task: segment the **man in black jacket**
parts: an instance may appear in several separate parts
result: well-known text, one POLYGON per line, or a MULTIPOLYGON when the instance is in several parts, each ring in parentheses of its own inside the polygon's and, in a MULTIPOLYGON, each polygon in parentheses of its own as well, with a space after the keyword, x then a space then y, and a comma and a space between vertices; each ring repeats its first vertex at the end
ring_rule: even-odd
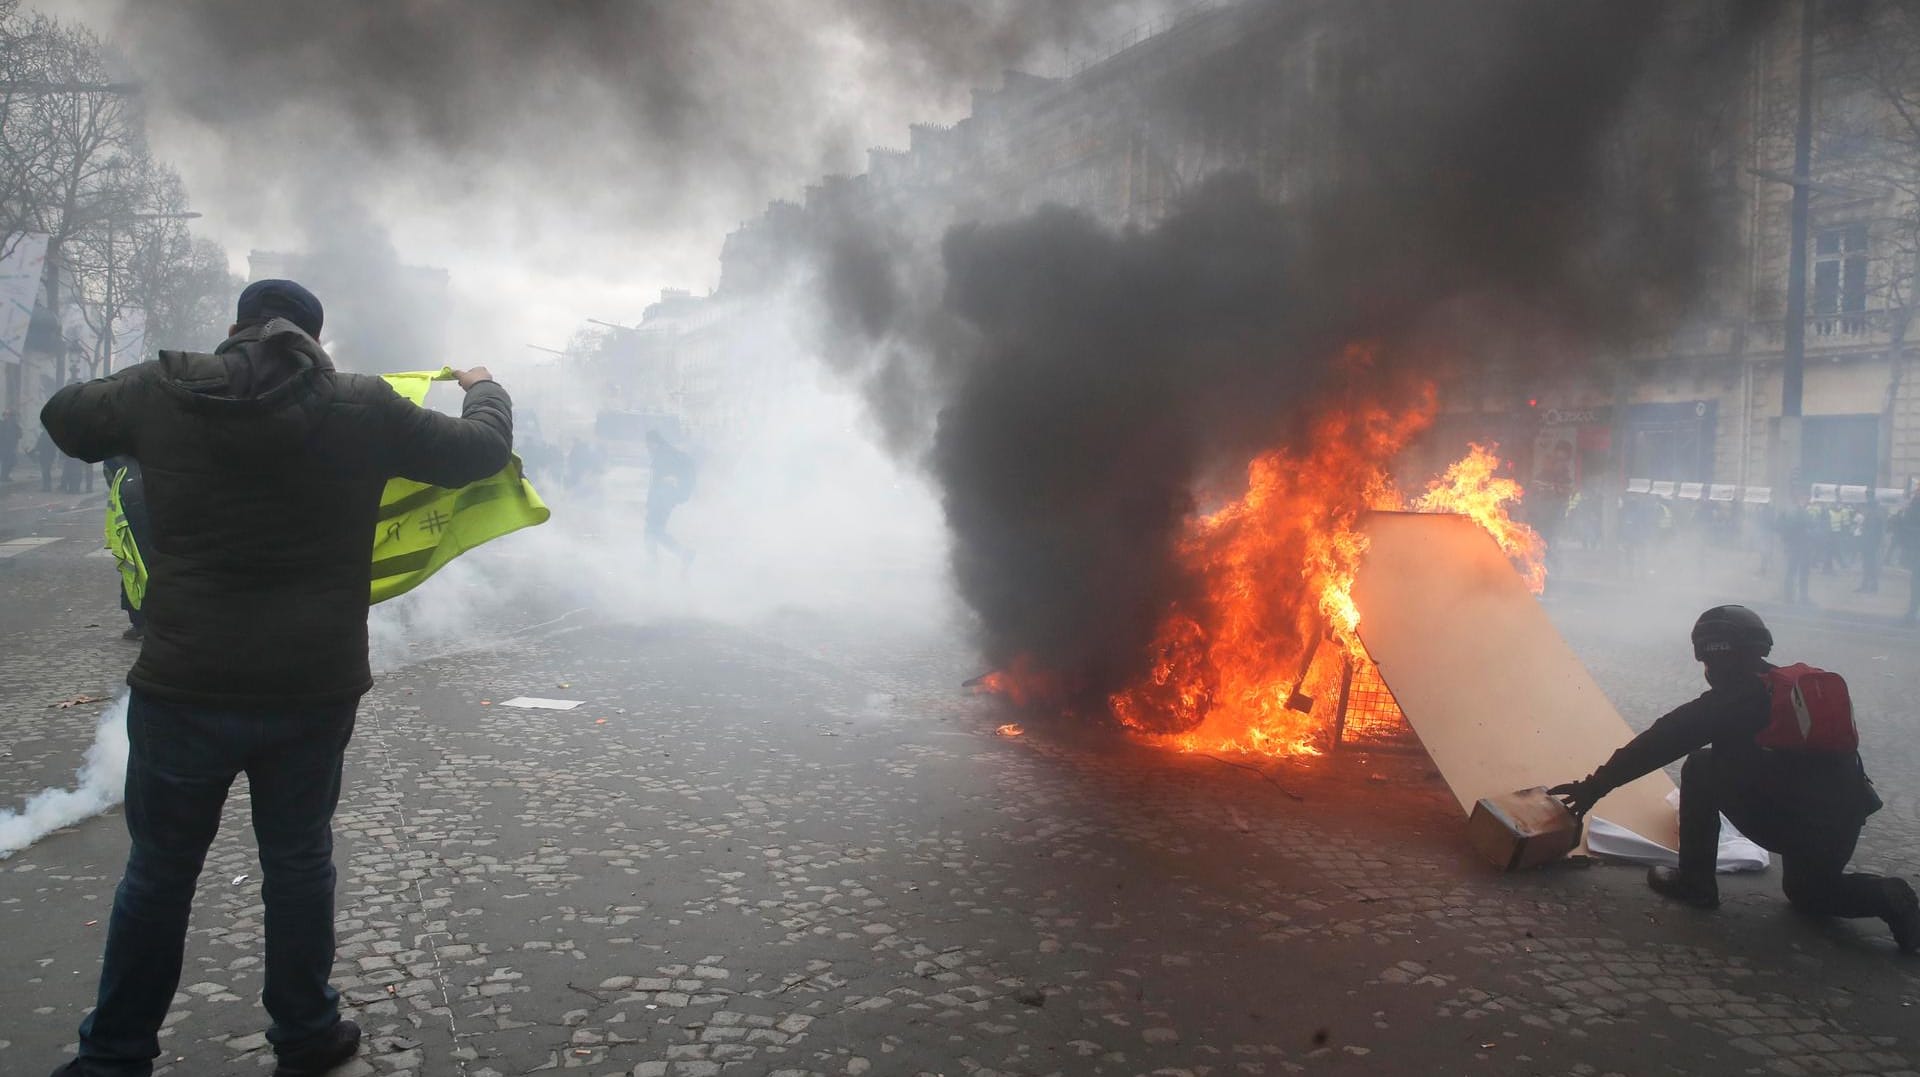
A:
POLYGON ((360 1029, 338 1016, 338 995, 328 983, 334 952, 334 884, 331 823, 358 698, 371 687, 366 632, 373 538, 383 485, 394 475, 452 488, 486 477, 508 464, 511 447, 511 400, 482 367, 458 375, 467 396, 459 419, 414 406, 377 377, 339 373, 316 341, 323 315, 319 301, 297 283, 268 280, 243 290, 231 335, 212 355, 170 352, 104 379, 68 386, 47 402, 41 419, 63 451, 92 462, 120 454, 139 461, 151 527, 143 648, 129 675, 129 755, 125 812, 133 846, 113 907, 96 1009, 81 1024, 79 1057, 58 1073, 70 1075, 148 1074, 159 1051, 157 1036, 179 978, 191 896, 233 778, 247 772, 264 879, 266 969, 263 996, 280 1076, 319 1074, 353 1057, 360 1029))
POLYGON ((1770 722, 1773 695, 1763 679, 1774 640, 1761 618, 1744 606, 1720 606, 1703 613, 1691 633, 1696 657, 1703 662, 1709 691, 1668 713, 1618 751, 1589 777, 1551 789, 1580 817, 1611 791, 1686 755, 1681 775, 1679 865, 1650 869, 1648 883, 1657 893, 1685 904, 1710 910, 1719 904, 1715 873, 1722 813, 1749 839, 1781 856, 1784 892, 1793 907, 1815 915, 1886 920, 1902 953, 1920 952, 1920 901, 1906 880, 1845 871, 1867 817, 1882 806, 1856 753, 1780 751, 1760 747, 1755 738, 1770 722))

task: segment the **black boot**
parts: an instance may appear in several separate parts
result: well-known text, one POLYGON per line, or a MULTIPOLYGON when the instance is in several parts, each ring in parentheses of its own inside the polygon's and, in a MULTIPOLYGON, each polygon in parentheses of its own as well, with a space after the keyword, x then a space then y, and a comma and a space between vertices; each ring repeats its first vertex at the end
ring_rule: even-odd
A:
POLYGON ((1920 898, 1909 883, 1902 879, 1889 879, 1886 884, 1892 895, 1893 912, 1888 915, 1886 919, 1901 953, 1910 955, 1920 953, 1920 898))
POLYGON ((358 1052, 362 1033, 356 1022, 341 1019, 328 1033, 278 1053, 278 1063, 273 1077, 317 1077, 349 1061, 358 1052))
POLYGON ((1703 882, 1684 875, 1675 868, 1654 867, 1649 870, 1647 880, 1649 887, 1664 897, 1696 908, 1708 910, 1718 908, 1719 902, 1716 883, 1710 876, 1703 882))

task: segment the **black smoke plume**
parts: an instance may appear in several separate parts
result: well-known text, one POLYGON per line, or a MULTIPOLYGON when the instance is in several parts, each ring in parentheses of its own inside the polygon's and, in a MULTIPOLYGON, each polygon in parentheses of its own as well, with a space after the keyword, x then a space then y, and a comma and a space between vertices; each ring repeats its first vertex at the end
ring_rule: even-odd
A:
POLYGON ((1191 587, 1173 552, 1199 483, 1271 448, 1301 448, 1314 416, 1355 399, 1351 368, 1335 361, 1349 342, 1373 342, 1377 359, 1358 385, 1362 394, 1401 394, 1410 374, 1442 376, 1465 365, 1573 362, 1672 328, 1706 292, 1736 178, 1705 149, 1732 130, 1749 36, 1770 17, 1765 5, 1426 0, 1420 3, 1249 4, 1205 18, 1238 20, 1217 49, 1161 80, 1142 109, 1149 125, 1217 132, 1301 164, 1284 192, 1226 164, 1149 229, 1117 229, 1063 207, 952 227, 934 249, 910 204, 881 193, 825 208, 807 228, 830 318, 823 350, 864 383, 893 445, 924 460, 942 489, 959 589, 978 615, 985 659, 1000 668, 1026 660, 1094 707, 1141 673, 1159 617, 1191 587), (1333 41, 1294 96, 1247 91, 1249 79, 1311 31, 1333 41))

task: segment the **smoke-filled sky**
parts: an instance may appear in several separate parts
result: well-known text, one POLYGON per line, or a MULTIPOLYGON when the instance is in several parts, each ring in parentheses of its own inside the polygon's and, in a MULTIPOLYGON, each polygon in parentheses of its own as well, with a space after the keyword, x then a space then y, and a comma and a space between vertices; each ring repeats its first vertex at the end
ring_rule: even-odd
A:
MULTIPOLYGON (((1731 209, 1726 174, 1701 147, 1724 134, 1748 40, 1768 15, 1769 4, 1539 3, 1534 0, 1348 0, 1328 22, 1343 31, 1340 90, 1252 95, 1235 75, 1290 47, 1282 6, 1192 76, 1168 80, 1156 109, 1205 115, 1197 129, 1328 126, 1328 141, 1269 147, 1302 167, 1284 203, 1230 170, 1190 188, 1170 218, 1123 232, 1064 207, 952 230, 936 245, 912 239, 912 221, 858 209, 814 229, 835 344, 824 349, 862 377, 895 445, 922 455, 943 495, 958 590, 980 617, 982 651, 990 666, 1038 669, 1093 706, 1148 672, 1156 630, 1169 609, 1189 610, 1207 626, 1203 579, 1175 552, 1204 485, 1271 449, 1309 456, 1326 418, 1371 405, 1410 411, 1449 361, 1503 360, 1511 384, 1604 355, 1675 327, 1710 285, 1731 209), (1338 361, 1350 345, 1369 345, 1371 365, 1338 361)), ((1304 548, 1295 541, 1255 574, 1277 587, 1299 575, 1304 548)), ((1359 511, 1363 490, 1332 489, 1302 512, 1359 511)), ((1266 630, 1286 640, 1299 631, 1283 602, 1266 630)))
POLYGON ((996 84, 1005 68, 1060 69, 1073 51, 1096 49, 1169 5, 1165 0, 698 0, 585 0, 571 4, 469 3, 452 0, 168 0, 41 0, 39 7, 88 23, 116 42, 147 89, 156 152, 183 172, 205 231, 232 250, 239 273, 247 250, 325 247, 344 222, 353 236, 384 227, 400 259, 449 268, 461 317, 449 336, 463 351, 527 357, 524 342, 558 345, 587 316, 631 323, 662 286, 711 287, 722 236, 774 197, 794 197, 821 174, 863 171, 868 147, 905 144, 907 124, 964 116, 971 89, 996 84))

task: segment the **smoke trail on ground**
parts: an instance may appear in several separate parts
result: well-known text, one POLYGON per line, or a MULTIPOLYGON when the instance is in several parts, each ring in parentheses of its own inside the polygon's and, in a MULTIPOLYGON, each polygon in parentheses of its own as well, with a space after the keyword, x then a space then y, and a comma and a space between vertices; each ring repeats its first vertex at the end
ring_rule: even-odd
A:
POLYGON ((124 693, 99 715, 93 742, 76 774, 76 785, 71 789, 49 788, 31 796, 20 811, 0 811, 0 860, 33 845, 46 835, 98 815, 123 800, 128 755, 127 716, 128 696, 124 693))

